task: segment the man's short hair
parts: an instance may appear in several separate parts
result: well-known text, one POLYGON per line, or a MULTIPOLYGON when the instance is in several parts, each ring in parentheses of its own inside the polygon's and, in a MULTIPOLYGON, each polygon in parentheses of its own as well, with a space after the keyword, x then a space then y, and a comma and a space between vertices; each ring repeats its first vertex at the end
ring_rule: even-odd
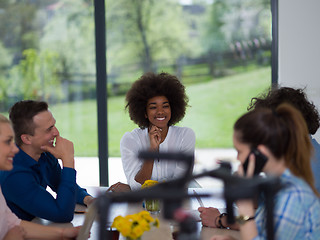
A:
POLYGON ((15 134, 15 140, 17 145, 20 146, 22 145, 21 135, 24 134, 28 134, 32 135, 34 134, 35 126, 33 121, 33 117, 39 113, 44 111, 48 111, 48 105, 46 102, 40 101, 27 100, 23 100, 16 103, 12 106, 9 112, 9 117, 12 123, 15 134))

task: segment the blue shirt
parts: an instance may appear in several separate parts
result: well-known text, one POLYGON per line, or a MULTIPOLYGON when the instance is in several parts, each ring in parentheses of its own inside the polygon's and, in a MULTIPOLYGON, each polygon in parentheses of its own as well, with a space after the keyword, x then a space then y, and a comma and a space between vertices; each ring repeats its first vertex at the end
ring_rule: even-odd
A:
MULTIPOLYGON (((314 193, 307 183, 300 178, 295 177, 288 169, 281 175, 280 180, 284 187, 275 195, 274 202, 274 229, 275 239, 288 240, 304 240, 319 239, 320 235, 320 202, 318 197, 314 193)), ((257 224, 258 235, 254 240, 263 239, 267 239, 266 222, 266 211, 264 201, 260 201, 256 214, 256 226, 257 224)))
POLYGON ((313 173, 315 182, 315 186, 319 193, 320 191, 320 144, 315 140, 317 139, 311 138, 311 141, 314 148, 314 154, 312 158, 311 163, 313 173))
POLYGON ((73 218, 75 206, 76 202, 82 204, 85 196, 89 195, 86 190, 79 187, 76 183, 76 169, 64 167, 62 170, 58 161, 51 153, 42 153, 38 161, 36 161, 20 149, 13 159, 13 169, 10 171, 0 171, 0 184, 8 206, 20 219, 31 221, 35 216, 56 222, 70 222, 73 218), (48 185, 57 194, 55 199, 46 189, 48 185))

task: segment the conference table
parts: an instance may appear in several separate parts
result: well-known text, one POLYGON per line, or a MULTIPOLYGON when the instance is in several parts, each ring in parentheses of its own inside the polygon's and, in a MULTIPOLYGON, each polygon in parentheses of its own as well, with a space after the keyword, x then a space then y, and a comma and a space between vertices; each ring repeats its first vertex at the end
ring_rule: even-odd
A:
MULTIPOLYGON (((240 235, 238 231, 206 227, 202 226, 198 210, 197 210, 200 205, 196 198, 191 198, 183 201, 182 208, 185 213, 194 218, 197 225, 197 231, 194 236, 194 239, 208 240, 215 235, 230 235, 236 239, 240 239, 240 235)), ((161 213, 150 215, 153 217, 159 219, 161 225, 157 228, 153 226, 150 231, 145 232, 142 237, 142 240, 170 240, 174 239, 175 233, 179 228, 179 226, 177 222, 173 220, 164 219, 161 213)), ((225 212, 225 203, 222 197, 222 189, 220 188, 215 189, 193 188, 188 188, 188 194, 195 194, 194 190, 198 194, 209 194, 211 197, 201 197, 202 202, 205 207, 217 207, 221 212, 225 212)), ((107 229, 113 230, 111 227, 113 219, 119 215, 124 216, 142 211, 143 209, 144 211, 142 202, 137 203, 114 203, 110 206, 107 222, 107 229)), ((83 226, 86 218, 87 223, 90 215, 90 211, 86 207, 81 205, 77 205, 75 211, 73 220, 69 223, 55 223, 39 218, 34 219, 33 222, 39 223, 45 225, 57 226, 62 227, 83 226)), ((90 228, 90 236, 89 238, 83 235, 76 238, 81 240, 86 239, 95 240, 99 240, 99 225, 98 218, 94 216, 94 219, 90 225, 86 223, 85 228, 90 228)), ((93 196, 96 197, 106 192, 108 188, 106 187, 86 187, 87 191, 93 196)), ((120 233, 119 240, 123 240, 125 239, 120 233)))

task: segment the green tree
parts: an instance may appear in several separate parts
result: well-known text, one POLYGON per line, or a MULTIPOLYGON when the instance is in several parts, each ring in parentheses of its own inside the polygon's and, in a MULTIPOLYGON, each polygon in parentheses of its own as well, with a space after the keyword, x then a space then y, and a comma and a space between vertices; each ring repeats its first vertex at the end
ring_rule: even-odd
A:
POLYGON ((44 28, 40 44, 41 51, 46 51, 49 49, 57 53, 62 70, 66 77, 76 73, 95 73, 95 60, 94 27, 93 6, 91 1, 83 0, 61 0, 59 5, 52 12, 44 28))
POLYGON ((211 75, 215 75, 215 66, 217 62, 223 62, 223 55, 228 49, 228 43, 226 39, 226 35, 223 29, 225 22, 225 18, 224 20, 225 14, 229 11, 228 6, 225 0, 216 0, 211 6, 208 19, 209 19, 206 24, 206 31, 202 40, 205 50, 208 54, 210 71, 211 75))
MULTIPOLYGON (((211 11, 208 16, 208 20, 204 40, 204 46, 209 55, 210 65, 210 71, 214 76, 217 63, 224 61, 225 62, 231 60, 224 57, 226 52, 232 50, 235 57, 241 56, 237 59, 246 59, 247 55, 251 58, 261 59, 261 50, 257 51, 261 39, 270 40, 271 18, 270 0, 215 0, 211 5, 211 11)), ((218 64, 222 66, 226 64, 218 64)))
POLYGON ((206 33, 205 42, 207 50, 215 52, 215 53, 222 52, 226 51, 228 45, 226 41, 225 33, 223 31, 223 26, 225 25, 225 21, 224 17, 228 10, 228 6, 225 0, 216 0, 211 6, 211 11, 209 17, 210 20, 208 21, 206 29, 206 33))
POLYGON ((49 4, 55 2, 52 0, 43 1, 39 0, 25 0, 21 1, 15 0, 1 0, 0 5, 0 39, 6 48, 10 49, 11 52, 14 56, 14 64, 18 63, 18 62, 22 57, 22 52, 26 49, 31 48, 38 49, 38 40, 41 35, 42 25, 43 21, 42 16, 39 12, 40 9, 44 9, 49 4))
POLYGON ((241 41, 251 39, 258 37, 270 35, 270 30, 267 26, 271 27, 271 23, 270 19, 271 15, 270 0, 227 0, 225 1, 228 6, 228 11, 224 17, 226 23, 224 27, 224 32, 226 33, 227 39, 231 42, 241 41))
POLYGON ((49 99, 50 91, 55 88, 49 88, 49 84, 55 86, 57 81, 56 76, 56 58, 53 53, 48 51, 39 53, 39 40, 42 34, 43 26, 47 23, 46 14, 50 11, 48 7, 58 0, 49 0, 45 1, 37 0, 25 0, 21 1, 15 0, 2 0, 0 3, 0 40, 3 44, 3 48, 5 48, 5 53, 0 49, 2 58, 1 63, 1 77, 0 81, 1 89, 5 89, 0 92, 2 103, 5 105, 9 97, 18 98, 25 97, 23 98, 49 99), (2 65, 5 60, 5 66, 2 65))
POLYGON ((38 99, 47 100, 53 95, 55 99, 60 97, 61 95, 61 86, 57 76, 57 74, 59 67, 57 63, 57 57, 54 52, 46 51, 40 54, 34 49, 26 49, 23 53, 23 58, 20 63, 12 68, 10 72, 10 77, 15 86, 15 94, 26 99, 38 99))
POLYGON ((107 35, 108 63, 111 64, 110 68, 116 67, 120 64, 140 62, 144 72, 149 71, 157 71, 155 61, 162 59, 176 59, 181 55, 187 55, 191 50, 188 33, 188 27, 183 18, 182 11, 182 7, 178 1, 168 0, 157 1, 155 0, 119 0, 117 1, 107 0, 107 35))
POLYGON ((8 92, 9 89, 10 81, 8 81, 7 76, 7 70, 9 67, 11 63, 11 56, 8 52, 7 49, 4 48, 0 40, 0 57, 1 55, 0 62, 0 109, 2 109, 6 107, 8 99, 9 91, 8 92))

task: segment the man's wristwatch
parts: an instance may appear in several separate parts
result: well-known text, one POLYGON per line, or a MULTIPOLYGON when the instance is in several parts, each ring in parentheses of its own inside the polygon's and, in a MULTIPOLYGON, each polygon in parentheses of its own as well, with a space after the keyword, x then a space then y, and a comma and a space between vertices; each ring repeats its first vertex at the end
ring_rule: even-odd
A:
POLYGON ((254 216, 252 217, 240 215, 241 216, 237 216, 236 218, 236 222, 240 224, 241 225, 245 224, 247 221, 254 220, 255 218, 254 216))

